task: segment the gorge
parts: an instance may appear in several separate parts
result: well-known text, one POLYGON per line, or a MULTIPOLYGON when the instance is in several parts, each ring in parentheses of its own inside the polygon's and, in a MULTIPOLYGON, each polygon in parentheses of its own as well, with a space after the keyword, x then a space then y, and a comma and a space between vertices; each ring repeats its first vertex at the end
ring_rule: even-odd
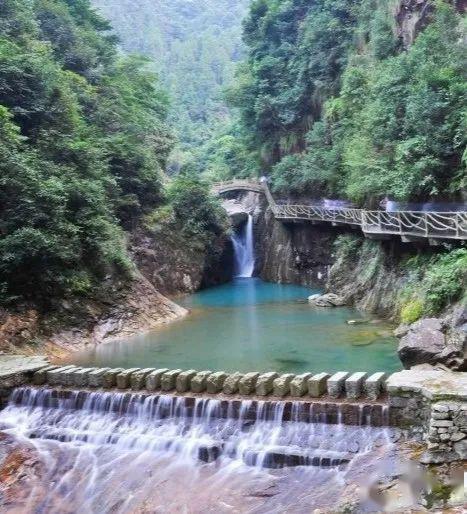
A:
POLYGON ((4 0, 0 1, 0 428, 0 512, 7 514, 229 514, 296 514, 464 513, 467 442, 467 203, 465 0, 4 0))

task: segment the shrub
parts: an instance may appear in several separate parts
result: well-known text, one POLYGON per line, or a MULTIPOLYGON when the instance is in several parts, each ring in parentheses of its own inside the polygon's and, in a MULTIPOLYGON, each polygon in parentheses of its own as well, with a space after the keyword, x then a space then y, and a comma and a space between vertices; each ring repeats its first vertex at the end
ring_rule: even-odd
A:
POLYGON ((424 305, 421 299, 412 299, 403 305, 400 316, 403 323, 408 324, 413 323, 422 317, 424 310, 424 305))

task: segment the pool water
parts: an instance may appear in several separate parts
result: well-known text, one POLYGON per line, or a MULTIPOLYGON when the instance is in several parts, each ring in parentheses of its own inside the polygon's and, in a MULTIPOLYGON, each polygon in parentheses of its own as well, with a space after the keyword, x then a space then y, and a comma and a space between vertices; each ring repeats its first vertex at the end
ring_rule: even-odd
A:
POLYGON ((130 339, 104 344, 74 355, 71 362, 85 366, 182 368, 181 369, 240 371, 314 372, 327 371, 394 371, 401 368, 396 351, 397 341, 392 335, 391 326, 377 321, 362 324, 348 325, 346 320, 362 318, 362 314, 351 308, 316 308, 307 303, 307 296, 320 291, 301 286, 267 283, 255 278, 247 278, 201 291, 183 298, 179 303, 190 310, 190 314, 183 319, 164 325, 153 331, 130 339))

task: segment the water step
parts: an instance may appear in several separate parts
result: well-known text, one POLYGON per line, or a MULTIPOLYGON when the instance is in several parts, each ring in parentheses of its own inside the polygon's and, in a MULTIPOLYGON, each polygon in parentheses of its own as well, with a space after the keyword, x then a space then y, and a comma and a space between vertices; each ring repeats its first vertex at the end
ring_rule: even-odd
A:
POLYGON ((311 402, 307 401, 292 401, 221 399, 185 396, 160 395, 141 392, 131 392, 77 391, 66 389, 19 388, 12 398, 12 403, 34 403, 40 397, 41 404, 48 408, 56 408, 65 405, 67 409, 83 409, 95 412, 113 412, 120 416, 138 414, 139 410, 144 402, 150 403, 151 409, 145 411, 145 416, 154 415, 161 419, 182 416, 186 418, 200 417, 207 410, 213 419, 241 419, 245 422, 254 421, 298 422, 374 426, 388 425, 389 408, 384 404, 343 403, 328 401, 311 402))
POLYGON ((345 454, 338 454, 334 452, 308 452, 305 450, 278 447, 264 450, 258 450, 250 449, 245 451, 243 455, 244 463, 250 466, 258 466, 262 468, 277 469, 286 467, 309 466, 324 468, 342 467, 350 463, 351 457, 345 454))

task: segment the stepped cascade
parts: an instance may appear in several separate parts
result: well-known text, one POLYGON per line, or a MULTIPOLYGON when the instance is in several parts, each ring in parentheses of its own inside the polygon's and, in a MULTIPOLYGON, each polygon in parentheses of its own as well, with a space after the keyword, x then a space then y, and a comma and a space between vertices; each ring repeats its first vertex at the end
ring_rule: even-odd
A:
MULTIPOLYGON (((41 501, 40 492, 31 498, 31 505, 47 513, 63 512, 65 505, 72 509, 79 505, 82 512, 110 512, 127 512, 138 505, 144 495, 151 497, 144 484, 148 475, 154 478, 147 483, 156 490, 155 482, 171 481, 191 473, 196 476, 198 487, 210 487, 207 478, 218 483, 232 481, 242 488, 248 483, 266 480, 273 469, 280 473, 292 473, 309 488, 312 482, 315 490, 330 481, 330 488, 338 488, 361 464, 372 470, 382 465, 376 456, 392 449, 395 430, 387 427, 328 425, 325 421, 309 423, 302 421, 303 412, 297 403, 291 413, 290 421, 284 421, 284 402, 278 402, 270 409, 263 401, 252 414, 251 401, 245 400, 235 409, 233 404, 225 411, 217 399, 197 398, 191 405, 183 397, 100 391, 61 391, 23 387, 13 391, 9 404, 0 414, 0 423, 9 434, 25 439, 47 460, 47 480, 53 485, 41 501)), ((192 485, 189 481, 183 485, 191 489, 192 485)), ((165 505, 173 505, 172 497, 165 505)))

